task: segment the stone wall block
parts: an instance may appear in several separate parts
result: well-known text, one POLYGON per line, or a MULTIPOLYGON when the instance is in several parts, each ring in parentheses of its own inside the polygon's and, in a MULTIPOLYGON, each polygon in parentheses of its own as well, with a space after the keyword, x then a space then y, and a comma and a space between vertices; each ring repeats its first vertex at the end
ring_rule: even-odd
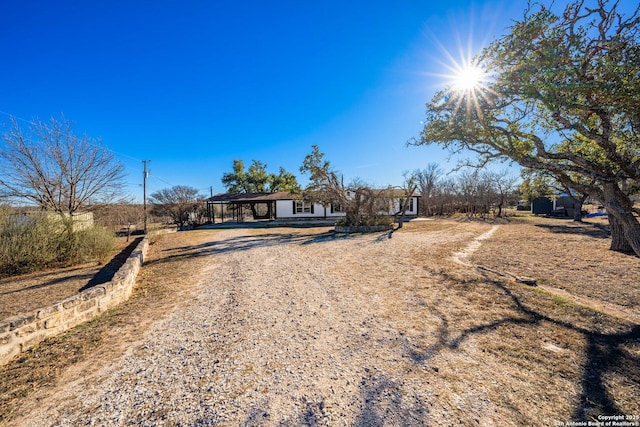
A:
POLYGON ((10 330, 15 330, 33 322, 37 319, 37 313, 31 313, 25 314, 12 317, 6 320, 10 323, 10 330))
POLYGON ((94 298, 86 300, 77 306, 77 312, 84 312, 88 310, 95 309, 97 309, 98 302, 97 298, 94 298))
POLYGON ((21 352, 21 347, 19 343, 10 342, 6 345, 0 345, 0 360, 5 361, 11 360, 13 358, 21 352))
POLYGON ((37 312, 37 318, 40 319, 46 319, 52 316, 59 316, 60 312, 63 308, 62 304, 58 303, 51 306, 40 309, 37 312))
POLYGON ((16 336, 16 337, 20 338, 25 337, 32 335, 40 329, 37 322, 32 323, 21 326, 14 331, 16 336))
POLYGON ((44 321, 44 325, 45 329, 50 329, 56 327, 60 325, 60 317, 61 316, 57 315, 49 318, 44 321))
POLYGON ((63 307, 66 311, 72 308, 80 303, 80 299, 78 295, 65 299, 62 303, 63 307))

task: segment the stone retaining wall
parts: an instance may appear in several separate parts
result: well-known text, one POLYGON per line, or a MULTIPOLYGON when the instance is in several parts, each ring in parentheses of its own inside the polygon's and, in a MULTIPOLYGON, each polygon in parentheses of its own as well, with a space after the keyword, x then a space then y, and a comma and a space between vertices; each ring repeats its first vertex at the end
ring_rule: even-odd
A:
POLYGON ((0 365, 7 363, 15 356, 25 351, 47 338, 57 335, 70 329, 81 323, 85 322, 128 299, 132 292, 137 274, 144 260, 148 246, 148 240, 146 236, 137 246, 110 282, 95 286, 58 302, 50 306, 8 318, 0 321, 0 365))

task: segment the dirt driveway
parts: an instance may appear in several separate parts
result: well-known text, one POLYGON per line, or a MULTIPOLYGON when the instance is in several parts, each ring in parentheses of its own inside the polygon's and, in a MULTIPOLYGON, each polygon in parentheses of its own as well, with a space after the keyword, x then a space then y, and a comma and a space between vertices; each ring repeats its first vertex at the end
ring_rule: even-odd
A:
MULTIPOLYGON (((171 248, 168 256, 157 247, 147 268, 172 270, 172 262, 189 262, 188 286, 176 284, 176 295, 165 313, 154 311, 143 334, 130 339, 122 356, 111 360, 89 358, 83 368, 70 369, 56 387, 30 397, 15 425, 230 425, 553 425, 554 421, 579 420, 589 410, 583 401, 599 397, 584 394, 591 336, 620 338, 614 345, 629 356, 619 355, 621 365, 637 361, 638 346, 627 322, 603 320, 590 311, 520 285, 498 282, 450 258, 493 227, 487 224, 433 223, 418 230, 407 229, 392 235, 334 236, 326 229, 220 230, 201 232, 198 243, 171 248)), ((637 410, 638 373, 635 367, 602 372, 602 386, 613 394, 596 409, 637 410)))

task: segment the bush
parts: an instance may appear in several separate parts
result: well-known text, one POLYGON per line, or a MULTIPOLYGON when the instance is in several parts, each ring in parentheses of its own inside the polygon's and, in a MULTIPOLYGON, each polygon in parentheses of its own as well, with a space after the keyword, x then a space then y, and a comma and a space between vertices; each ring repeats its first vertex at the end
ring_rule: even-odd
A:
POLYGON ((96 226, 73 233, 77 239, 77 251, 75 255, 75 262, 82 262, 97 261, 103 264, 111 258, 115 250, 115 239, 113 233, 102 227, 96 226))
POLYGON ((49 218, 43 215, 27 216, 13 215, 5 209, 0 214, 0 276, 7 276, 26 273, 45 267, 56 261, 59 256, 58 250, 59 246, 59 233, 55 231, 60 228, 49 218))
POLYGON ((51 267, 93 261, 104 262, 113 254, 115 246, 115 239, 112 233, 100 227, 93 227, 79 231, 74 231, 70 222, 46 214, 24 215, 13 214, 9 208, 0 208, 0 277, 4 277, 27 273, 51 267))
POLYGON ((393 217, 385 215, 377 215, 379 216, 363 217, 359 217, 357 221, 353 221, 348 217, 343 217, 339 219, 336 223, 336 225, 343 226, 387 226, 391 227, 394 221, 393 217))

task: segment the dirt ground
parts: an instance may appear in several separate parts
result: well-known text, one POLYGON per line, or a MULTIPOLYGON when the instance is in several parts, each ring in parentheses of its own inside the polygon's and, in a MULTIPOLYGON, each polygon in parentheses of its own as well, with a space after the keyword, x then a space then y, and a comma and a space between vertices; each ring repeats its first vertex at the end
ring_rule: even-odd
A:
POLYGON ((638 258, 610 252, 603 223, 580 224, 550 219, 515 220, 497 224, 446 220, 412 222, 392 235, 333 235, 328 228, 199 230, 162 236, 153 244, 132 300, 89 323, 38 347, 0 370, 0 425, 442 425, 551 426, 561 422, 597 420, 599 415, 640 416, 640 328, 637 318, 640 264, 638 258), (520 275, 535 279, 540 286, 531 287, 513 280, 520 275))
POLYGON ((111 261, 105 265, 94 262, 73 266, 0 279, 0 319, 3 319, 50 305, 84 289, 108 281, 124 262, 139 240, 132 238, 128 241, 124 238, 116 238, 116 253, 111 261))

